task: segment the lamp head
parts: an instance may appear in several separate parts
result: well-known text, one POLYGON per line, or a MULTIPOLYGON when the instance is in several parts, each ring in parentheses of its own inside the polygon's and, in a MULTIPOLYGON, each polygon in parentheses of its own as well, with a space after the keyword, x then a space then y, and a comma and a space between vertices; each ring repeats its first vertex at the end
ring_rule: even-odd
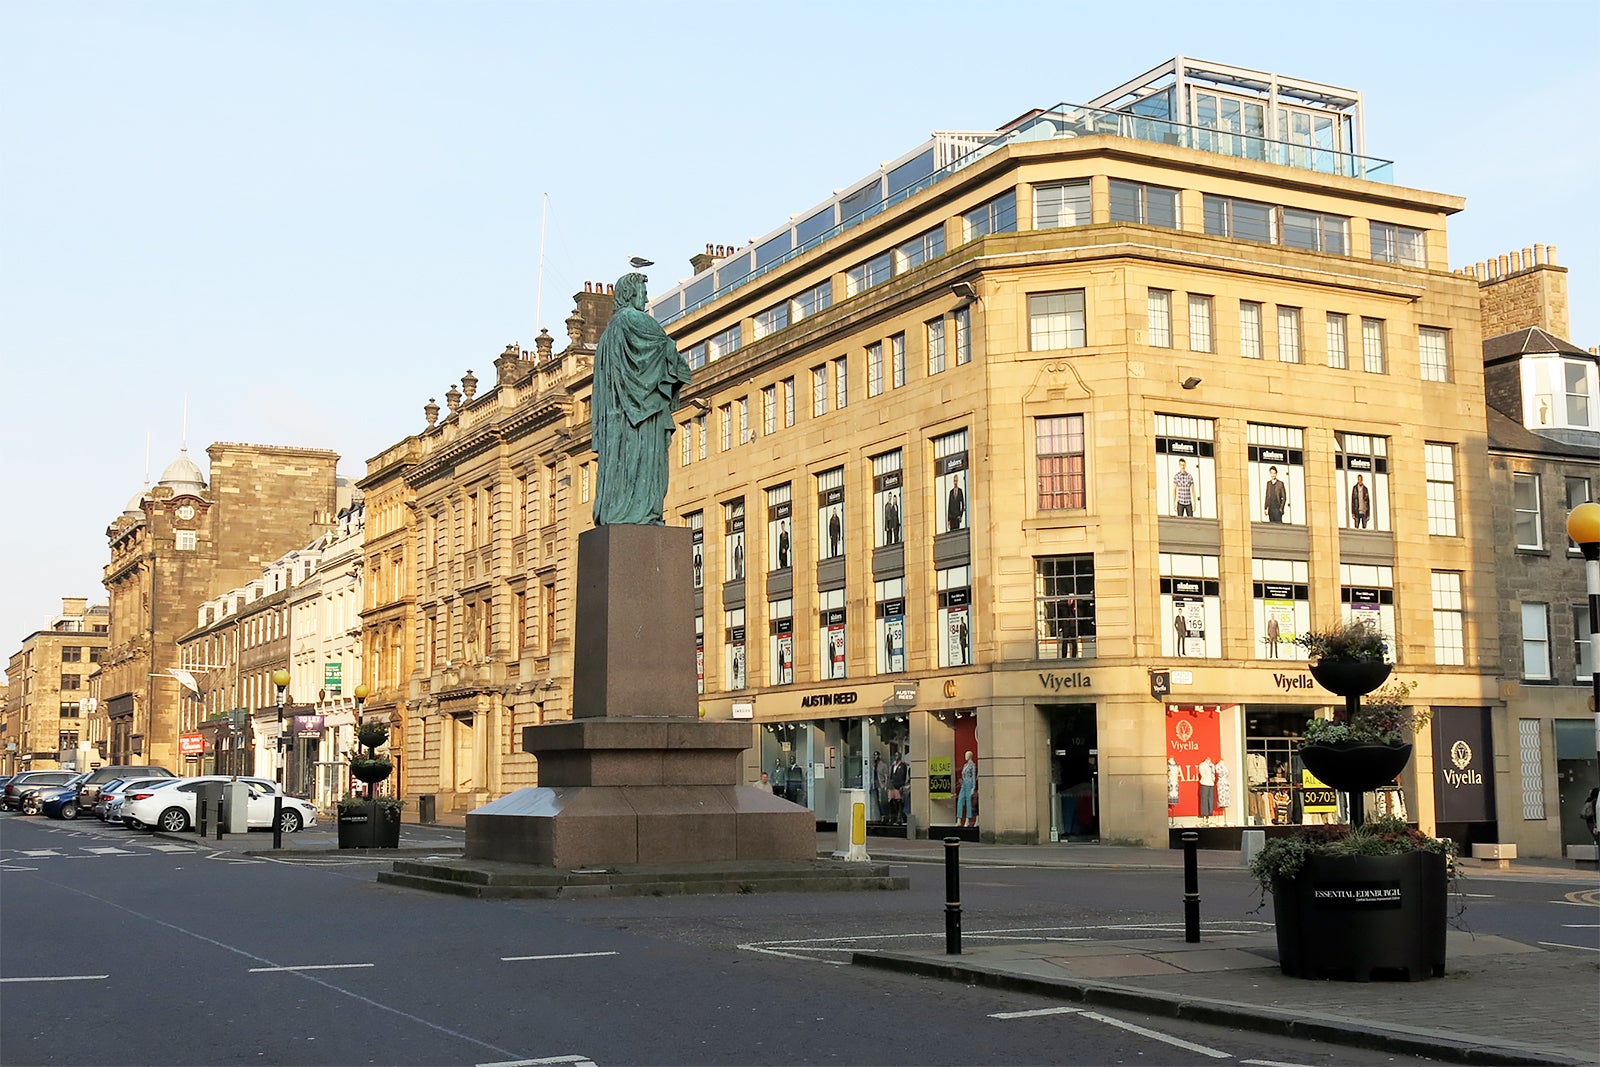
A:
POLYGON ((1181 387, 1185 390, 1192 390, 1196 388, 1202 383, 1202 379, 1197 376, 1190 376, 1181 381, 1181 387))
POLYGON ((290 681, 290 674, 288 670, 280 668, 274 671, 271 677, 274 685, 280 690, 287 688, 290 681))
POLYGON ((1569 513, 1566 524, 1566 530, 1569 537, 1583 549, 1586 558, 1594 558, 1594 553, 1600 549, 1600 503, 1590 501, 1577 506, 1569 513))
POLYGON ((364 683, 356 686, 352 693, 358 702, 364 701, 370 694, 370 688, 364 683))

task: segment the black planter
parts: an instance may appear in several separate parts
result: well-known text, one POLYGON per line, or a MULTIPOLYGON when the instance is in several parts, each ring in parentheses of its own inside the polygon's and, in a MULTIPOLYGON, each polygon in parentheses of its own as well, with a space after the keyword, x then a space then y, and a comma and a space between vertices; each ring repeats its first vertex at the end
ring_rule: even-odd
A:
POLYGON ((386 759, 376 759, 368 757, 359 757, 351 760, 351 769, 353 776, 364 783, 371 785, 385 780, 392 774, 393 768, 392 762, 386 759))
POLYGON ((1312 856, 1294 879, 1279 883, 1272 892, 1281 973, 1292 977, 1366 982, 1376 978, 1403 978, 1410 981, 1443 976, 1445 968, 1448 880, 1444 855, 1422 851, 1388 856, 1312 856))
POLYGON ((1330 659, 1325 657, 1307 665, 1308 669, 1320 686, 1342 697, 1360 696, 1368 693, 1382 685, 1392 671, 1392 664, 1376 661, 1330 659))
POLYGON ((397 848, 399 841, 400 819, 396 817, 392 819, 386 817, 381 810, 375 824, 369 813, 353 814, 341 814, 337 815, 339 849, 397 848))
POLYGON ((1410 743, 1391 745, 1372 742, 1338 742, 1318 744, 1301 744, 1299 752, 1303 765, 1318 779, 1331 788, 1362 794, 1392 782, 1411 758, 1413 747, 1410 743))

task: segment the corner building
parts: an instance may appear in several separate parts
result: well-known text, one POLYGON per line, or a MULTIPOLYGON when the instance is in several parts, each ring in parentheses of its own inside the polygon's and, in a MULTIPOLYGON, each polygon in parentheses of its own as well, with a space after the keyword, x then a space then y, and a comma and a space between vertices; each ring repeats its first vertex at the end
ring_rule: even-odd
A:
MULTIPOLYGON (((651 305, 696 371, 673 447, 669 518, 693 528, 704 717, 751 719, 759 732, 746 773, 834 821, 841 787, 867 789, 870 821, 893 832, 948 833, 967 820, 985 841, 1042 842, 1092 837, 1161 845, 1187 827, 1224 846, 1247 827, 1336 820, 1340 814, 1291 756, 1303 722, 1336 700, 1313 684, 1294 636, 1344 617, 1369 618, 1393 638, 1396 671, 1437 718, 1486 721, 1497 698, 1498 651, 1477 283, 1448 269, 1445 223, 1462 199, 1393 184, 1391 163, 1364 156, 1359 92, 1179 58, 1090 103, 1031 112, 996 132, 941 134, 744 248, 709 247, 690 278, 651 305), (972 800, 961 799, 967 753, 977 768, 972 800)), ((1424 731, 1403 781, 1367 802, 1433 824, 1434 752, 1424 731)))

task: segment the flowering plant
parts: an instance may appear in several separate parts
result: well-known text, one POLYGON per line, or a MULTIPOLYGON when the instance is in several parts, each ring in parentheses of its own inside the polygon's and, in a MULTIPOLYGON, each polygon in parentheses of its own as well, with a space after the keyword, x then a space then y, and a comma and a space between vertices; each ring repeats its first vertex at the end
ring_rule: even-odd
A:
POLYGON ((1306 648, 1310 659, 1314 661, 1319 659, 1364 662, 1385 662, 1388 652, 1388 642, 1384 634, 1367 621, 1345 620, 1325 631, 1308 631, 1297 636, 1296 643, 1306 648))
POLYGON ((1309 721, 1302 735, 1303 744, 1324 744, 1344 742, 1373 742, 1392 745, 1404 743, 1410 735, 1430 721, 1430 710, 1418 711, 1408 703, 1417 683, 1391 679, 1387 684, 1368 696, 1350 719, 1336 716, 1332 719, 1314 718, 1309 721))
POLYGON ((1439 853, 1447 856, 1447 870, 1453 878, 1457 847, 1452 840, 1432 837, 1407 824, 1397 816, 1385 815, 1353 829, 1345 825, 1309 826, 1292 835, 1268 839, 1251 860, 1250 869, 1260 888, 1262 905, 1267 894, 1280 884, 1294 879, 1311 856, 1346 856, 1397 855, 1420 851, 1439 853))

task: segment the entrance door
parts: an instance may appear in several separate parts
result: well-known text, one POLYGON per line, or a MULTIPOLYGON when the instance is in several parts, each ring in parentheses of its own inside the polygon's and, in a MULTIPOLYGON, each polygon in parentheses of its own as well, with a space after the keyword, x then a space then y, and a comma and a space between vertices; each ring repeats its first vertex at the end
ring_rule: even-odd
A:
POLYGON ((1050 705, 1042 707, 1048 723, 1051 800, 1051 839, 1057 841, 1091 841, 1099 838, 1098 809, 1098 755, 1096 710, 1094 705, 1050 705))

